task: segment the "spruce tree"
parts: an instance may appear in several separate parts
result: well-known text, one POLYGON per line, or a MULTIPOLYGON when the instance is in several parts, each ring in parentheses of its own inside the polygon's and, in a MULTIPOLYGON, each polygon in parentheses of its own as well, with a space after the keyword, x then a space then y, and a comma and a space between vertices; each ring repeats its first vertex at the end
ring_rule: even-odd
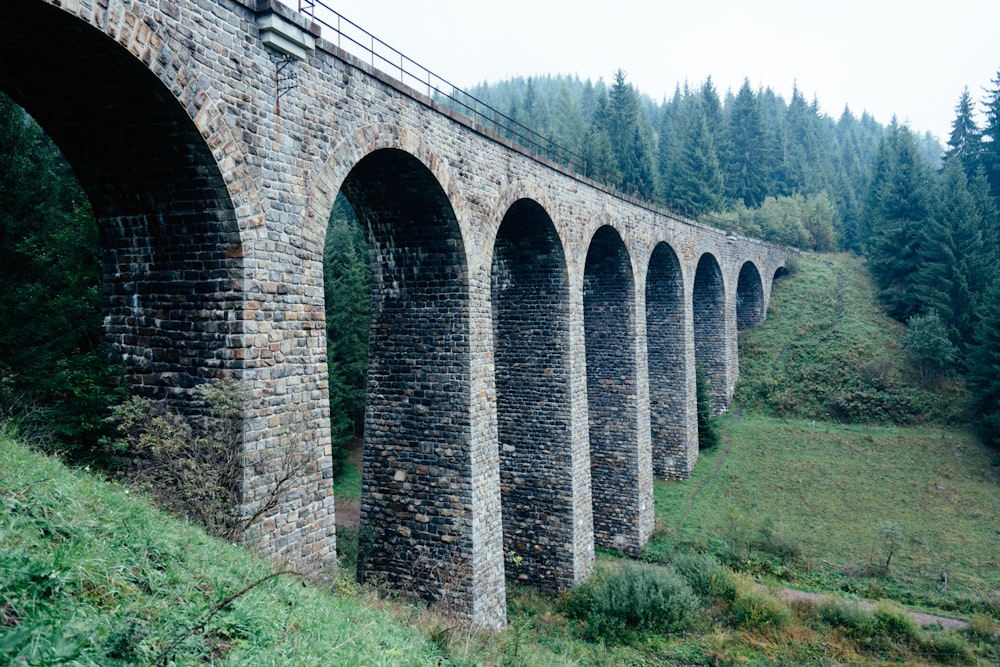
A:
POLYGON ((367 247, 362 231, 351 207, 342 196, 338 196, 329 222, 324 251, 324 285, 326 317, 331 436, 334 444, 334 471, 338 474, 347 454, 347 450, 352 438, 362 435, 366 395, 368 349, 368 336, 370 317, 370 272, 367 247))
POLYGON ((952 129, 947 143, 948 147, 945 153, 945 160, 957 159, 965 171, 967 178, 971 180, 980 166, 982 157, 982 138, 981 133, 973 117, 973 102, 967 86, 963 91, 955 109, 956 117, 952 124, 952 129))
POLYGON ((977 327, 976 344, 970 355, 970 373, 968 377, 970 390, 974 400, 974 413, 977 417, 977 425, 984 440, 994 448, 1000 449, 1000 281, 995 281, 989 290, 985 293, 981 307, 981 320, 977 327))
POLYGON ((758 207, 763 201, 767 194, 766 178, 762 166, 766 160, 766 136, 759 106, 748 79, 744 79, 743 84, 732 103, 728 116, 725 152, 723 164, 728 194, 731 198, 742 202, 746 207, 758 207))
POLYGON ((11 416, 26 405, 39 420, 29 425, 45 430, 46 445, 58 446, 52 435, 69 448, 93 447, 103 430, 107 407, 117 396, 116 371, 102 343, 101 316, 102 260, 98 229, 86 197, 65 159, 38 125, 6 95, 0 94, 0 229, 0 309, 4 326, 0 328, 0 415, 11 416))
POLYGON ((982 161, 991 195, 1000 202, 1000 71, 997 76, 993 81, 995 87, 987 92, 987 97, 984 103, 984 126, 982 136, 983 140, 981 149, 982 161))
POLYGON ((863 238, 863 246, 869 256, 871 270, 879 285, 883 299, 893 317, 902 321, 921 311, 921 304, 912 289, 926 250, 924 227, 929 224, 931 213, 930 193, 933 185, 929 166, 924 162, 914 136, 907 127, 900 125, 894 120, 886 137, 882 142, 876 164, 876 171, 871 184, 864 214, 866 234, 863 238))

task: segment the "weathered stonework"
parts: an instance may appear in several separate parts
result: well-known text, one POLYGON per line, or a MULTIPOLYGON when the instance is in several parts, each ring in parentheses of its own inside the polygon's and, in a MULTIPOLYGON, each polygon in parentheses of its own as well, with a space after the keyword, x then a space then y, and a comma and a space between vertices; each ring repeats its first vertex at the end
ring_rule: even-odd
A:
POLYGON ((254 390, 245 421, 243 514, 258 517, 249 537, 259 549, 304 571, 333 566, 335 549, 323 292, 323 242, 334 199, 342 190, 363 222, 369 240, 374 281, 363 476, 360 573, 437 600, 484 628, 505 625, 505 576, 558 591, 590 575, 596 543, 637 554, 652 532, 652 477, 685 478, 698 458, 693 376, 696 358, 710 370, 717 411, 728 405, 738 374, 736 334, 764 318, 774 273, 786 262, 787 250, 671 217, 529 155, 338 49, 307 19, 271 0, 7 0, 0 9, 0 87, 31 113, 61 147, 86 188, 98 219, 105 250, 105 332, 127 362, 129 380, 140 390, 184 403, 195 385, 220 376, 242 377, 254 390), (275 497, 277 482, 291 471, 294 484, 275 497))

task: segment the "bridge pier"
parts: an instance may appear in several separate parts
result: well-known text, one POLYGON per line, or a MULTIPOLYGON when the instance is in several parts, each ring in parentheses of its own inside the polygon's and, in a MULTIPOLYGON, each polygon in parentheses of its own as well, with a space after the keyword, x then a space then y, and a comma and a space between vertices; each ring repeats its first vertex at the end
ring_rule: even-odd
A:
POLYGON ((505 567, 509 579, 557 591, 566 589, 588 576, 593 560, 589 495, 589 474, 579 461, 587 459, 579 427, 575 428, 571 391, 573 386, 571 355, 569 278, 561 243, 550 218, 538 204, 522 198, 511 207, 501 223, 494 248, 491 276, 500 466, 500 484, 503 501, 505 567))

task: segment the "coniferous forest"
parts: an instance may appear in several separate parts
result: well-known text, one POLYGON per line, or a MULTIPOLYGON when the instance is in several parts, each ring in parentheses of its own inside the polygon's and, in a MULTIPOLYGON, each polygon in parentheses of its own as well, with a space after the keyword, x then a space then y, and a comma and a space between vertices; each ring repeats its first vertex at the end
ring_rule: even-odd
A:
MULTIPOLYGON (((960 90, 947 145, 894 120, 886 126, 846 108, 834 117, 796 89, 788 100, 766 87, 754 89, 746 79, 738 91, 718 91, 711 80, 677 87, 671 98, 657 101, 642 94, 618 70, 609 84, 564 76, 544 76, 481 84, 467 93, 510 118, 510 138, 516 142, 515 121, 550 140, 549 156, 622 193, 717 227, 806 250, 854 252, 866 258, 888 313, 910 329, 911 353, 918 356, 929 386, 945 376, 964 380, 972 396, 970 409, 988 442, 1000 447, 1000 279, 1000 74, 980 96, 960 90)), ((7 326, 0 328, 0 418, 46 427, 69 448, 98 448, 107 407, 122 398, 100 336, 100 238, 84 194, 58 150, 26 113, 4 96, 0 102, 0 304, 7 326)), ((367 346, 369 270, 364 235, 341 197, 328 227, 325 264, 332 429, 336 443, 346 444, 362 427, 367 346)))

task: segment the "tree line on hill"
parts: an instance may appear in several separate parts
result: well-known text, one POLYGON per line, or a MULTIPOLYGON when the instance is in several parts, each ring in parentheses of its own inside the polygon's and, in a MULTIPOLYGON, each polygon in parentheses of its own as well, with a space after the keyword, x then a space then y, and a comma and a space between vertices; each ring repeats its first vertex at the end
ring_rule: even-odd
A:
MULTIPOLYGON (((752 89, 747 79, 736 93, 718 94, 710 78, 696 87, 678 86, 673 96, 658 103, 639 93, 619 70, 610 86, 563 76, 520 78, 479 86, 468 93, 550 140, 550 156, 622 192, 722 228, 809 250, 857 252, 866 255, 889 314, 909 325, 914 353, 933 372, 965 376, 984 437, 1000 447, 1000 285, 996 269, 1000 251, 1000 75, 979 102, 983 121, 977 123, 976 102, 968 90, 962 92, 946 147, 894 120, 886 128, 865 113, 859 118, 846 108, 835 121, 795 88, 788 102, 769 88, 752 89)), ((97 229, 85 195, 55 146, 17 104, 2 96, 0 104, 0 307, 6 326, 0 329, 0 419, 14 419, 43 407, 46 423, 63 442, 96 448, 109 405, 122 399, 100 341, 101 248, 97 229)), ((324 266, 326 295, 332 432, 336 443, 345 444, 363 428, 370 276, 365 238, 345 200, 339 198, 328 228, 324 266)), ((515 141, 521 132, 510 123, 505 129, 515 141)))

